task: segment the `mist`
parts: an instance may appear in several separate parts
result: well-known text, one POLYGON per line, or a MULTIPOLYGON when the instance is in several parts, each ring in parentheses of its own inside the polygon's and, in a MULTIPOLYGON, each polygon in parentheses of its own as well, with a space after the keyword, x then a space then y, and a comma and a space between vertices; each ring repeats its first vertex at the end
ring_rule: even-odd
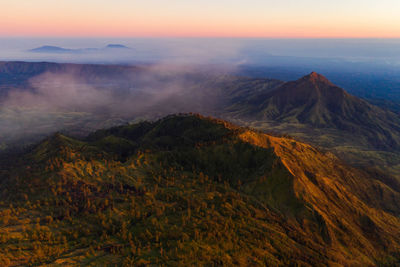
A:
POLYGON ((69 65, 65 68, 46 72, 28 79, 26 86, 10 90, 0 102, 0 139, 4 146, 24 140, 39 140, 59 130, 68 134, 83 136, 97 129, 145 119, 152 120, 174 113, 189 112, 199 112, 205 114, 211 114, 213 110, 217 108, 221 100, 214 90, 212 81, 227 78, 237 70, 234 66, 208 66, 207 68, 182 64, 167 65, 159 63, 140 67, 120 66, 122 67, 87 65, 69 65), (103 67, 109 70, 117 67, 117 72, 105 75, 103 67))
POLYGON ((0 43, 0 61, 13 61, 75 63, 91 63, 102 64, 98 66, 64 65, 29 78, 22 86, 18 85, 14 88, 6 83, 0 84, 0 147, 23 140, 37 140, 57 131, 61 131, 78 135, 84 135, 97 129, 145 119, 155 119, 172 113, 187 112, 197 112, 212 116, 223 100, 219 92, 218 83, 232 79, 236 76, 268 77, 283 80, 294 80, 312 71, 320 72, 340 86, 361 97, 378 96, 383 98, 390 94, 391 99, 396 99, 400 90, 398 78, 400 74, 400 40, 358 39, 285 39, 171 38, 91 39, 74 38, 64 39, 38 38, 34 39, 20 38, 1 38, 0 43), (69 49, 94 49, 78 53, 35 53, 28 51, 44 45, 51 45, 69 49), (126 46, 130 49, 102 49, 111 43, 126 46))

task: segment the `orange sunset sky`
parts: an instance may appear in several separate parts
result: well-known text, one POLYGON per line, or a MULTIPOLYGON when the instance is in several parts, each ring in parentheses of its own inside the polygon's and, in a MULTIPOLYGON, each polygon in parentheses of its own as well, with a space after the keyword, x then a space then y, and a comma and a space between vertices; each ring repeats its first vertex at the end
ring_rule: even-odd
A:
POLYGON ((188 37, 279 37, 288 38, 292 37, 307 38, 318 37, 335 38, 339 37, 360 38, 368 37, 387 38, 400 38, 400 0, 394 0, 240 0, 204 0, 200 1, 186 0, 79 0, 0 0, 0 36, 49 36, 138 37, 142 36, 149 37, 177 36, 188 37))

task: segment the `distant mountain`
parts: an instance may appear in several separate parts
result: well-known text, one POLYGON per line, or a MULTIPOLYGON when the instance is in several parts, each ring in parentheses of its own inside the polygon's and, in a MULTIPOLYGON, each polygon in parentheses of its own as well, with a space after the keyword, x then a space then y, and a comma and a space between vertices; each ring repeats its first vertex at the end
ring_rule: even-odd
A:
POLYGON ((124 45, 118 44, 109 44, 104 48, 119 49, 130 49, 130 48, 124 45))
POLYGON ((382 109, 354 96, 349 94, 342 89, 336 86, 323 76, 314 72, 296 81, 288 82, 272 90, 264 91, 249 97, 244 96, 238 101, 234 103, 228 109, 232 114, 233 117, 239 117, 254 121, 271 121, 281 124, 298 124, 308 126, 314 129, 330 129, 362 136, 374 147, 380 149, 393 149, 400 150, 400 116, 387 110, 382 109))
POLYGON ((382 64, 375 62, 370 64, 351 62, 345 60, 341 62, 336 60, 323 59, 319 59, 319 62, 308 61, 303 63, 295 62, 300 59, 292 56, 285 59, 281 57, 284 61, 280 60, 274 62, 274 58, 265 58, 265 65, 271 64, 269 66, 255 65, 243 65, 238 68, 238 74, 250 77, 260 78, 261 77, 269 77, 285 81, 290 81, 295 80, 314 69, 318 69, 318 71, 328 77, 332 82, 353 95, 371 101, 376 105, 386 108, 391 108, 395 113, 400 113, 400 90, 399 69, 389 64, 382 64))
POLYGON ((2 226, 2 244, 8 249, 0 250, 0 264, 19 265, 79 265, 89 262, 94 265, 112 264, 133 266, 148 265, 175 265, 284 266, 395 266, 399 264, 400 246, 400 185, 396 181, 377 173, 370 173, 347 166, 329 153, 324 154, 311 146, 289 138, 272 136, 238 127, 227 122, 195 115, 167 116, 153 123, 145 122, 102 130, 94 133, 83 141, 56 134, 35 146, 28 152, 15 158, 9 157, 0 161, 0 202, 0 222, 2 226))
POLYGON ((41 53, 86 53, 95 52, 106 51, 112 49, 126 49, 126 50, 130 49, 129 47, 119 44, 109 44, 103 48, 88 48, 72 49, 68 49, 56 46, 51 46, 47 45, 36 48, 27 51, 30 51, 28 52, 41 53))
POLYGON ((79 50, 73 49, 66 49, 61 47, 55 46, 50 46, 46 45, 44 46, 43 46, 29 50, 30 52, 39 53, 74 53, 79 52, 79 50))

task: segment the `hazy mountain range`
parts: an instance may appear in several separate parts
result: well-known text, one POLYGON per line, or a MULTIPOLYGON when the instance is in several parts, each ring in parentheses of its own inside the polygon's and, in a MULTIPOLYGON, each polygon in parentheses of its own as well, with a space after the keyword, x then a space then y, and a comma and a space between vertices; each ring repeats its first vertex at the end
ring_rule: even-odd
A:
POLYGON ((89 48, 69 49, 65 48, 56 46, 46 45, 28 50, 29 52, 36 53, 86 53, 103 51, 104 52, 110 52, 110 50, 127 50, 132 49, 128 47, 120 44, 108 44, 108 45, 102 48, 89 48))

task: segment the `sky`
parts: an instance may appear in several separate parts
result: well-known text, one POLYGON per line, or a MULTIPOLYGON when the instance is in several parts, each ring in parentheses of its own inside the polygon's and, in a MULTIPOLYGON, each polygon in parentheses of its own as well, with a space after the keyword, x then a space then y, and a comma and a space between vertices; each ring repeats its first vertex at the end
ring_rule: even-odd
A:
POLYGON ((233 0, 83 0, 0 0, 0 37, 222 37, 299 38, 400 38, 400 0, 233 0))

